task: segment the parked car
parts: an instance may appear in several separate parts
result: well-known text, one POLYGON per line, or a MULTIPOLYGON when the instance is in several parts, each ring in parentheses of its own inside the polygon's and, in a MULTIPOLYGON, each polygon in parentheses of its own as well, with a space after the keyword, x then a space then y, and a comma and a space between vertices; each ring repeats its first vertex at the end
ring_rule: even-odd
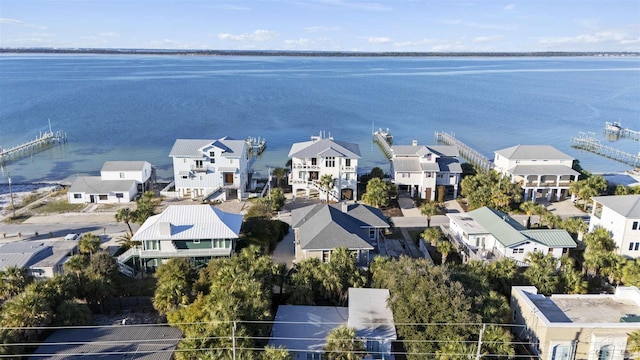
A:
POLYGON ((68 233, 64 238, 64 240, 76 240, 80 238, 80 234, 76 233, 68 233))

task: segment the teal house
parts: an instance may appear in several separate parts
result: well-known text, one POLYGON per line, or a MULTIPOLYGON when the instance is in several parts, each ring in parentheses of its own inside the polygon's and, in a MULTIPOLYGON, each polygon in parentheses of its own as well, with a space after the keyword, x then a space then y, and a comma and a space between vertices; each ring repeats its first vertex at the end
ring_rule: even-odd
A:
POLYGON ((236 243, 242 225, 243 215, 227 213, 209 205, 170 205, 160 214, 149 217, 131 239, 141 243, 118 257, 118 263, 123 264, 128 263, 152 270, 169 259, 179 257, 185 257, 190 259, 194 267, 205 266, 212 258, 221 257, 229 257, 234 251, 236 243))

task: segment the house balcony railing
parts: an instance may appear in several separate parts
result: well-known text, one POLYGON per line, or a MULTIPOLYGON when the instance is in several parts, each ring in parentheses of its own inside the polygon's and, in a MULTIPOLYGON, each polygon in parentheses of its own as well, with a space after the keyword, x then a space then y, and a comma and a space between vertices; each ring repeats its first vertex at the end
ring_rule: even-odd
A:
POLYGON ((341 171, 350 172, 354 172, 356 171, 356 167, 354 166, 342 166, 341 169, 341 171))
POLYGON ((162 258, 185 257, 201 257, 210 256, 219 257, 230 256, 232 252, 232 248, 221 248, 199 249, 171 249, 170 251, 152 250, 145 250, 135 246, 119 256, 117 261, 123 263, 132 258, 132 257, 145 258, 162 258))
POLYGON ((193 172, 205 172, 209 171, 209 168, 205 166, 196 166, 194 165, 189 169, 193 172))
POLYGON ((319 170, 320 168, 320 166, 319 165, 301 164, 294 164, 292 165, 293 169, 304 170, 319 170))
POLYGON ((524 187, 569 187, 573 181, 565 180, 564 180, 556 182, 557 181, 540 181, 542 182, 534 181, 529 181, 525 183, 524 182, 524 187))

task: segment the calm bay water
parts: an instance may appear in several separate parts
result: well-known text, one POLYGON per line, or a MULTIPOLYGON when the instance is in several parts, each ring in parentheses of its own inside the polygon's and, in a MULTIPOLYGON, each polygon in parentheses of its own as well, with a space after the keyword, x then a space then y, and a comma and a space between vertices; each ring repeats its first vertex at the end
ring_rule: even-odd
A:
MULTIPOLYGON (((254 169, 263 173, 266 167, 284 166, 291 143, 305 141, 322 130, 340 140, 359 143, 362 152, 361 171, 377 166, 388 169, 386 160, 371 142, 372 127, 390 128, 397 144, 408 144, 415 138, 422 144, 433 144, 435 131, 455 132, 457 137, 491 158, 495 150, 519 144, 550 144, 579 159, 583 167, 593 172, 625 171, 629 166, 570 147, 570 138, 581 132, 593 132, 600 139, 605 121, 621 121, 623 125, 640 130, 640 58, 323 58, 245 57, 50 55, 0 56, 0 147, 7 148, 32 139, 47 129, 50 118, 53 130, 64 130, 70 139, 68 143, 9 164, 0 174, 0 183, 7 183, 7 169, 15 184, 61 180, 73 174, 98 174, 103 162, 109 160, 146 160, 157 166, 159 178, 172 178, 172 165, 168 154, 176 138, 262 137, 268 140, 267 152, 254 163, 254 169)), ((640 143, 629 140, 611 142, 601 139, 610 145, 632 153, 640 152, 640 143)))

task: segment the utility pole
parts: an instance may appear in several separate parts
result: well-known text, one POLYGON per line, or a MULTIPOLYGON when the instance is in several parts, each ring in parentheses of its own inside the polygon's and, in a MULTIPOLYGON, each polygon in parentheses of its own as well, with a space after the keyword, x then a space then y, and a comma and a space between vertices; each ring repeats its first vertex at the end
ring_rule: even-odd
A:
POLYGON ((11 179, 10 172, 8 172, 8 182, 10 195, 12 211, 13 211, 13 218, 17 217, 16 216, 15 210, 14 199, 12 189, 12 183, 11 179))
POLYGON ((482 340, 483 334, 486 328, 486 324, 483 324, 482 328, 479 335, 479 338, 478 342, 476 355, 475 360, 480 360, 481 358, 481 352, 482 340))

